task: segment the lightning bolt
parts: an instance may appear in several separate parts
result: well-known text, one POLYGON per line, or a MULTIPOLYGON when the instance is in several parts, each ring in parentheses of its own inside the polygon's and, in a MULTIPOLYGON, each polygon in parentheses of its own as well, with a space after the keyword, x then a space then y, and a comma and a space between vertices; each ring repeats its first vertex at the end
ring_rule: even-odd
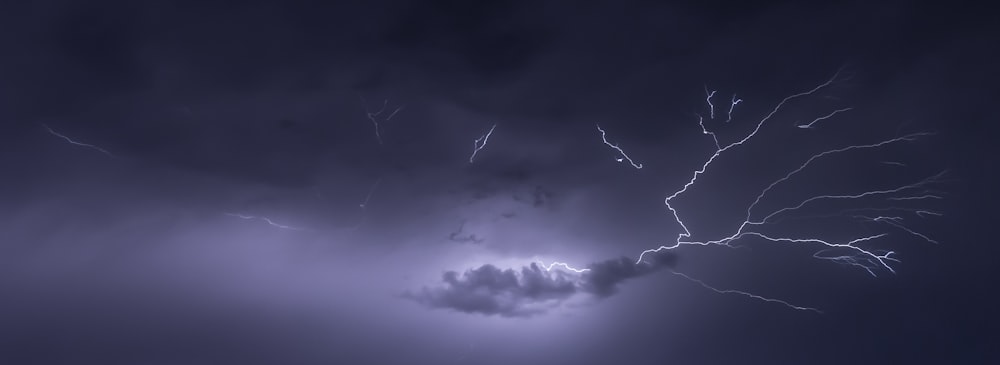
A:
MULTIPOLYGON (((803 237, 795 235, 772 234, 755 228, 764 226, 774 226, 791 213, 820 201, 870 201, 877 198, 895 204, 943 199, 942 194, 926 187, 931 184, 942 182, 945 171, 912 183, 846 194, 818 194, 789 205, 760 214, 755 211, 774 189, 786 183, 817 162, 854 151, 870 150, 900 143, 917 141, 933 134, 924 132, 912 133, 868 143, 854 144, 815 153, 795 167, 763 188, 746 209, 744 219, 731 235, 711 240, 692 240, 693 234, 677 208, 673 204, 673 200, 687 192, 720 156, 748 143, 762 130, 763 126, 791 101, 812 95, 836 82, 840 74, 839 70, 829 79, 807 90, 790 95, 782 99, 758 121, 751 131, 735 142, 723 145, 715 133, 707 128, 701 115, 696 114, 703 134, 711 136, 716 149, 682 186, 664 198, 663 202, 681 229, 673 243, 642 251, 633 265, 655 265, 647 260, 645 256, 690 245, 699 246, 715 245, 732 247, 735 242, 745 239, 754 239, 776 244, 818 247, 812 258, 860 268, 875 277, 879 271, 896 272, 892 265, 900 262, 895 251, 873 248, 873 242, 889 237, 889 233, 877 233, 836 240, 810 235, 803 237)), ((889 226, 932 243, 939 242, 905 224, 907 218, 897 215, 847 215, 852 211, 862 213, 882 211, 892 214, 902 211, 923 218, 943 215, 931 210, 902 206, 880 207, 875 206, 843 210, 828 217, 846 217, 889 226)), ((799 305, 784 300, 735 289, 720 289, 690 275, 671 270, 674 275, 719 294, 734 294, 769 303, 778 304, 794 310, 822 313, 818 308, 799 305)), ((608 141, 606 131, 597 124, 603 143, 619 153, 618 162, 628 161, 634 168, 641 169, 643 165, 635 163, 618 145, 608 141)), ((578 274, 589 272, 589 268, 576 268, 565 262, 534 262, 547 271, 558 269, 578 274)), ((477 152, 484 148, 496 124, 486 134, 475 140, 473 154, 468 161, 473 162, 477 152)), ((828 119, 852 108, 843 108, 817 118, 807 125, 795 125, 800 128, 811 128, 820 121, 828 119)), ((716 91, 709 91, 706 85, 705 90, 711 120, 715 118, 712 99, 716 91)), ((731 99, 728 122, 736 105, 743 101, 734 94, 731 99)), ((899 162, 882 161, 883 164, 905 166, 899 162)))
POLYGON ((714 106, 712 102, 711 101, 712 98, 716 92, 716 90, 709 91, 706 84, 705 88, 706 98, 706 103, 708 104, 710 111, 710 119, 714 119, 714 106))
POLYGON ((878 216, 880 217, 869 218, 874 222, 882 222, 900 229, 915 236, 919 237, 930 243, 938 244, 939 242, 931 238, 924 234, 914 231, 900 223, 904 219, 901 217, 886 217, 878 216))
POLYGON ((736 105, 742 102, 744 100, 740 99, 737 99, 735 94, 734 94, 731 99, 731 103, 730 107, 728 111, 726 123, 730 122, 732 118, 732 113, 736 105))
POLYGON ((824 116, 819 117, 815 119, 811 122, 807 124, 797 125, 798 128, 807 129, 813 128, 813 125, 823 120, 829 119, 839 113, 849 111, 853 109, 851 106, 846 108, 838 109, 824 116))
MULTIPOLYGON (((645 263, 644 256, 666 250, 671 250, 686 245, 715 245, 730 246, 735 241, 751 237, 774 243, 815 245, 822 247, 814 254, 815 258, 861 267, 874 276, 875 270, 880 268, 895 273, 892 264, 900 261, 893 257, 896 252, 865 248, 869 242, 886 237, 887 233, 864 236, 840 242, 831 241, 817 237, 792 237, 776 236, 750 230, 749 228, 768 224, 776 216, 800 209, 810 203, 820 200, 847 199, 859 199, 877 196, 890 195, 889 201, 936 199, 941 196, 921 192, 904 196, 891 196, 922 188, 928 184, 940 181, 943 172, 914 183, 880 190, 873 190, 847 195, 817 195, 806 199, 793 206, 778 209, 757 220, 752 219, 753 211, 772 189, 789 180, 815 162, 826 157, 851 151, 877 148, 896 143, 915 141, 932 133, 913 133, 872 143, 853 145, 824 151, 811 156, 797 167, 764 188, 747 208, 745 219, 731 235, 716 240, 691 240, 692 233, 678 211, 672 204, 672 200, 685 193, 709 168, 722 154, 745 144, 758 134, 763 125, 790 101, 813 94, 835 82, 839 74, 839 70, 833 77, 811 89, 785 97, 757 123, 756 127, 742 139, 724 146, 720 145, 714 133, 707 131, 700 116, 699 121, 703 134, 711 135, 717 149, 683 186, 664 199, 664 204, 671 213, 682 231, 673 243, 642 251, 636 261, 636 265, 645 263)), ((814 308, 795 305, 783 300, 766 297, 742 291, 717 289, 700 280, 678 272, 673 273, 719 294, 737 294, 764 301, 780 304, 793 309, 820 312, 814 308)), ((932 243, 936 241, 903 225, 900 217, 865 217, 871 221, 890 225, 932 243)), ((851 109, 844 107, 799 128, 810 128, 817 122, 851 109)), ((914 210, 919 217, 940 215, 940 213, 924 210, 914 210)), ((715 94, 706 88, 706 100, 713 115, 714 107, 711 103, 711 97, 715 94)), ((736 104, 734 95, 732 106, 736 104)))
POLYGON ((851 213, 882 212, 892 212, 896 211, 903 212, 908 212, 920 218, 928 218, 928 216, 943 216, 943 214, 938 212, 923 209, 894 206, 889 207, 872 207, 844 209, 834 213, 826 214, 809 215, 801 216, 780 216, 776 218, 767 220, 766 223, 775 224, 788 220, 814 219, 825 218, 848 217, 856 219, 860 219, 870 221, 866 216, 851 213))
POLYGON ((46 124, 41 125, 51 134, 60 138, 73 145, 84 147, 96 150, 102 153, 111 157, 116 157, 115 155, 104 149, 95 145, 91 144, 84 143, 76 141, 65 135, 61 134, 57 132, 46 124))
POLYGON ((925 194, 923 195, 916 196, 898 197, 893 197, 887 199, 889 200, 911 200, 934 199, 942 199, 944 198, 938 195, 925 194))
POLYGON ((493 124, 491 128, 485 134, 474 140, 474 149, 469 159, 469 163, 472 164, 475 158, 479 151, 485 148, 489 138, 493 132, 497 124, 493 124))
MULTIPOLYGON (((783 105, 789 101, 803 96, 810 95, 823 88, 833 83, 837 75, 822 84, 808 91, 803 92, 786 97, 780 102, 763 118, 759 121, 753 131, 743 138, 737 141, 716 150, 699 169, 695 171, 690 179, 678 190, 664 199, 664 203, 684 232, 678 234, 677 243, 680 244, 684 238, 689 238, 691 234, 688 228, 680 218, 678 212, 669 202, 686 191, 696 183, 698 177, 705 172, 712 163, 725 152, 731 149, 742 145, 755 136, 760 130, 764 123, 780 110, 783 105)), ((662 249, 669 249, 677 246, 662 246, 657 249, 644 251, 640 256, 637 263, 642 261, 642 256, 646 253, 653 252, 657 252, 662 249)), ((715 93, 713 92, 709 95, 709 99, 715 93)))
POLYGON ((717 149, 721 149, 721 146, 715 133, 707 130, 707 129, 704 124, 703 118, 701 115, 697 114, 696 115, 698 118, 698 122, 700 127, 701 127, 703 134, 709 135, 712 137, 714 142, 717 149))
POLYGON ((705 288, 720 294, 733 294, 745 296, 762 301, 776 303, 798 310, 807 311, 811 311, 822 314, 820 310, 815 308, 809 307, 798 306, 782 300, 765 297, 742 291, 729 289, 718 289, 707 284, 701 280, 693 278, 685 274, 671 270, 670 272, 687 280, 695 283, 705 288))
POLYGON ((597 129, 601 135, 602 140, 604 144, 615 150, 620 154, 621 154, 622 158, 616 158, 616 162, 622 162, 626 159, 631 166, 632 166, 636 169, 642 169, 642 163, 636 163, 616 144, 610 143, 607 139, 605 130, 601 128, 598 123, 597 129))
POLYGON ((549 264, 545 264, 544 262, 540 261, 536 261, 536 263, 547 271, 550 271, 557 266, 569 271, 576 273, 583 273, 591 270, 588 268, 581 269, 575 268, 566 263, 562 262, 553 262, 549 264))
MULTIPOLYGON (((360 95, 359 96, 365 108, 366 117, 372 122, 377 140, 381 146, 383 142, 381 135, 381 126, 378 119, 388 108, 388 99, 384 100, 381 108, 377 111, 373 112, 368 109, 366 100, 360 95)), ((400 111, 402 110, 404 106, 400 105, 393 110, 383 121, 388 121, 400 111)))
POLYGON ((943 216, 943 214, 937 212, 925 210, 915 210, 914 213, 918 216, 925 219, 924 215, 939 216, 943 216))
POLYGON ((278 228, 288 230, 300 231, 304 231, 304 228, 295 227, 277 223, 267 217, 254 216, 242 214, 234 213, 224 213, 224 215, 238 218, 246 220, 260 220, 265 222, 269 225, 278 228))

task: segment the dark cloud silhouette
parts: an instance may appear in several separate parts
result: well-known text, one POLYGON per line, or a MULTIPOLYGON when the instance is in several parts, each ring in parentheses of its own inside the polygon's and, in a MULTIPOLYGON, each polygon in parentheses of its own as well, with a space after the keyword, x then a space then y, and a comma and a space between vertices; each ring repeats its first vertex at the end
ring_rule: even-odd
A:
POLYGON ((616 293, 618 284, 628 279, 646 275, 672 265, 676 262, 675 255, 663 254, 637 265, 634 260, 624 257, 594 263, 589 266, 590 270, 581 274, 573 274, 558 270, 547 270, 535 263, 517 270, 511 269, 501 269, 489 264, 468 270, 461 274, 454 271, 446 271, 441 278, 446 285, 432 288, 424 287, 420 291, 403 293, 403 297, 433 308, 446 308, 462 312, 509 317, 527 317, 544 313, 577 294, 583 294, 598 298, 606 298, 616 293))
POLYGON ((444 272, 442 279, 446 286, 434 288, 423 287, 421 291, 404 293, 404 297, 434 308, 448 308, 467 313, 478 313, 511 317, 516 316, 529 316, 544 312, 547 308, 557 305, 577 292, 577 285, 569 275, 561 272, 548 272, 534 263, 517 271, 510 269, 503 270, 488 264, 467 271, 461 275, 454 271, 444 272))
POLYGON ((624 257, 595 263, 589 266, 590 271, 587 272, 581 285, 582 290, 600 298, 608 297, 616 293, 618 284, 628 279, 645 275, 666 267, 672 267, 676 262, 676 254, 664 254, 652 255, 642 263, 638 264, 632 259, 624 257))

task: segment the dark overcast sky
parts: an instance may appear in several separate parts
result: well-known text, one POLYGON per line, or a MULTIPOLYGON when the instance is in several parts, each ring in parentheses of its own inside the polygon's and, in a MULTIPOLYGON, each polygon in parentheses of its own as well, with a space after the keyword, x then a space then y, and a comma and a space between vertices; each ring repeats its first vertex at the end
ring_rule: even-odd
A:
POLYGON ((361 2, 35 1, 0 5, 0 364, 846 364, 929 363, 987 364, 1000 362, 997 316, 996 172, 997 29, 992 12, 951 3, 918 6, 906 1, 806 4, 802 2, 430 1, 361 2), (894 251, 893 272, 814 258, 845 254, 811 243, 777 243, 746 236, 731 247, 688 245, 634 263, 643 250, 671 244, 683 229, 664 204, 717 149, 698 124, 698 114, 724 147, 761 127, 748 143, 724 152, 673 205, 696 241, 718 239, 736 232, 756 194, 818 152, 926 131, 926 138, 826 156, 776 188, 753 211, 754 218, 818 195, 848 195, 903 186, 945 170, 943 178, 912 189, 855 199, 822 199, 759 229, 765 235, 840 241, 886 232, 863 248, 894 251), (822 314, 706 289, 680 273, 720 289, 734 289, 819 309, 822 314), (600 139, 597 124, 643 169, 633 168, 600 139), (537 259, 591 269, 583 274, 532 265, 537 259), (791 100, 761 124, 782 99, 818 86, 835 81, 814 93, 791 100), (488 142, 469 163, 475 140, 495 126, 488 142), (807 128, 795 127, 844 108, 852 108, 807 128), (705 96, 715 89, 713 120, 705 96), (742 100, 726 122, 733 95, 742 100))

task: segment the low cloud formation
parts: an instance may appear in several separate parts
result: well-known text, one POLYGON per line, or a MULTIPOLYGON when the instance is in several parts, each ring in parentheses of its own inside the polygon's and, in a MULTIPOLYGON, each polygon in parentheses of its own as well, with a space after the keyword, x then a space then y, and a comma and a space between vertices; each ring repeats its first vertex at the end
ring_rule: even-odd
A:
POLYGON ((556 269, 549 271, 534 263, 519 270, 498 268, 488 264, 460 273, 453 271, 444 272, 442 279, 445 285, 437 287, 425 287, 418 291, 403 293, 404 297, 432 308, 444 308, 462 312, 509 317, 526 317, 544 313, 577 294, 589 295, 599 299, 608 297, 616 293, 618 284, 628 279, 645 275, 674 264, 675 256, 661 253, 653 261, 636 264, 634 260, 624 257, 594 263, 589 266, 589 271, 579 274, 566 272, 556 269))
POLYGON ((645 275, 666 267, 672 267, 676 261, 676 256, 672 254, 663 253, 656 255, 651 255, 649 259, 637 265, 634 260, 625 257, 594 263, 589 266, 590 271, 584 273, 583 280, 580 284, 581 290, 599 298, 606 298, 616 293, 618 284, 628 279, 645 275))

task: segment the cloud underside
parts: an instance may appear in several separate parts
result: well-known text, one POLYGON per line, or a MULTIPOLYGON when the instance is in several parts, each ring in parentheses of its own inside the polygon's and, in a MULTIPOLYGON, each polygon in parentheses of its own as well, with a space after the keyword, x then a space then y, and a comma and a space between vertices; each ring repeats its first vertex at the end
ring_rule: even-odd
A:
POLYGON ((674 261, 672 256, 660 254, 655 262, 637 264, 632 260, 624 257, 594 263, 589 266, 589 271, 578 274, 555 270, 549 271, 534 263, 519 269, 501 269, 489 264, 468 270, 460 274, 455 271, 446 271, 442 277, 443 285, 435 287, 424 287, 418 291, 404 293, 404 297, 429 307, 447 309, 461 312, 508 317, 527 317, 544 313, 557 307, 565 301, 576 296, 587 296, 599 299, 608 297, 615 294, 620 283, 628 279, 645 275, 671 265, 674 261))

